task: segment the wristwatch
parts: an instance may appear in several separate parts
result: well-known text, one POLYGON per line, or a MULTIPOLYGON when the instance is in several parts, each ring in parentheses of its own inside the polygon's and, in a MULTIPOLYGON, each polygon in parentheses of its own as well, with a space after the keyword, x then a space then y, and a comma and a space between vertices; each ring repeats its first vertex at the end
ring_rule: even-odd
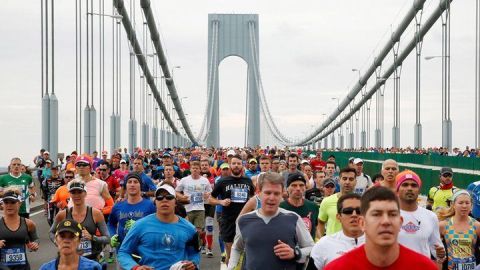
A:
POLYGON ((294 253, 295 257, 294 258, 296 261, 300 259, 302 257, 302 253, 300 248, 297 245, 294 249, 294 253))

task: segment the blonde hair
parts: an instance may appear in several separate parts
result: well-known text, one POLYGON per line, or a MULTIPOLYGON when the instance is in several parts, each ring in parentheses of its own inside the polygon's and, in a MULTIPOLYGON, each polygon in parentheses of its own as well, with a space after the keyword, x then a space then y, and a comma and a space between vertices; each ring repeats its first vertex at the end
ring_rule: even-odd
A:
POLYGON ((467 195, 472 201, 472 199, 469 193, 462 192, 454 196, 454 200, 451 202, 450 207, 446 208, 440 209, 437 214, 439 221, 441 221, 445 220, 454 216, 456 212, 455 211, 454 204, 458 197, 462 195, 467 195))

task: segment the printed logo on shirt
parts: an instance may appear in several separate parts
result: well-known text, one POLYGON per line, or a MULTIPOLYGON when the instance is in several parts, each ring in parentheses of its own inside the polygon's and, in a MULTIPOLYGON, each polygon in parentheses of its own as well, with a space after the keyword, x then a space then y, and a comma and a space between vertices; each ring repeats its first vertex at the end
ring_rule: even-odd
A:
POLYGON ((161 239, 162 247, 165 250, 175 250, 175 240, 174 236, 166 233, 164 233, 161 239))
POLYGON ((311 232, 312 227, 312 223, 310 218, 312 213, 310 211, 309 213, 306 217, 302 217, 302 219, 306 226, 309 231, 311 232))
POLYGON ((402 228, 405 232, 410 233, 415 233, 420 230, 420 226, 415 224, 411 221, 406 224, 402 226, 402 228))

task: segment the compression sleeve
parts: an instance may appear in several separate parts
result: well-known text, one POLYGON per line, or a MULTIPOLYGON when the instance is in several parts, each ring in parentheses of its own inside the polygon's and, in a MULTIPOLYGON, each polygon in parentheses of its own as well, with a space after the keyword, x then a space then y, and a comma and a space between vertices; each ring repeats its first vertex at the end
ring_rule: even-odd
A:
POLYGON ((96 242, 98 242, 105 245, 110 243, 110 238, 107 227, 105 221, 101 221, 97 223, 97 227, 100 232, 101 236, 96 237, 96 242))
POLYGON ((105 205, 103 209, 102 208, 102 213, 105 214, 110 214, 113 206, 114 205, 114 201, 112 197, 111 197, 105 201, 105 205))

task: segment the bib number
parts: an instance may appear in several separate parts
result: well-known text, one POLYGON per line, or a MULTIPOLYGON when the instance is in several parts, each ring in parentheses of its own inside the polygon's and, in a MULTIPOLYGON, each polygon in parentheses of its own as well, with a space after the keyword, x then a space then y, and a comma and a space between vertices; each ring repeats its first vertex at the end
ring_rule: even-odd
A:
POLYGON ((194 204, 202 204, 204 202, 203 197, 203 193, 199 192, 193 192, 191 195, 191 202, 194 204))
POLYGON ((26 263, 26 257, 25 250, 24 246, 19 248, 13 248, 1 249, 1 257, 2 261, 6 266, 21 265, 25 265, 26 263))
POLYGON ((231 192, 231 201, 237 203, 243 203, 247 202, 248 198, 248 192, 245 190, 247 189, 237 188, 233 188, 231 192))
POLYGON ((92 254, 92 242, 89 240, 82 240, 79 245, 79 248, 82 252, 82 256, 88 256, 92 254))
POLYGON ((469 263, 462 263, 456 264, 454 269, 459 270, 474 270, 475 268, 475 263, 473 262, 469 263))

